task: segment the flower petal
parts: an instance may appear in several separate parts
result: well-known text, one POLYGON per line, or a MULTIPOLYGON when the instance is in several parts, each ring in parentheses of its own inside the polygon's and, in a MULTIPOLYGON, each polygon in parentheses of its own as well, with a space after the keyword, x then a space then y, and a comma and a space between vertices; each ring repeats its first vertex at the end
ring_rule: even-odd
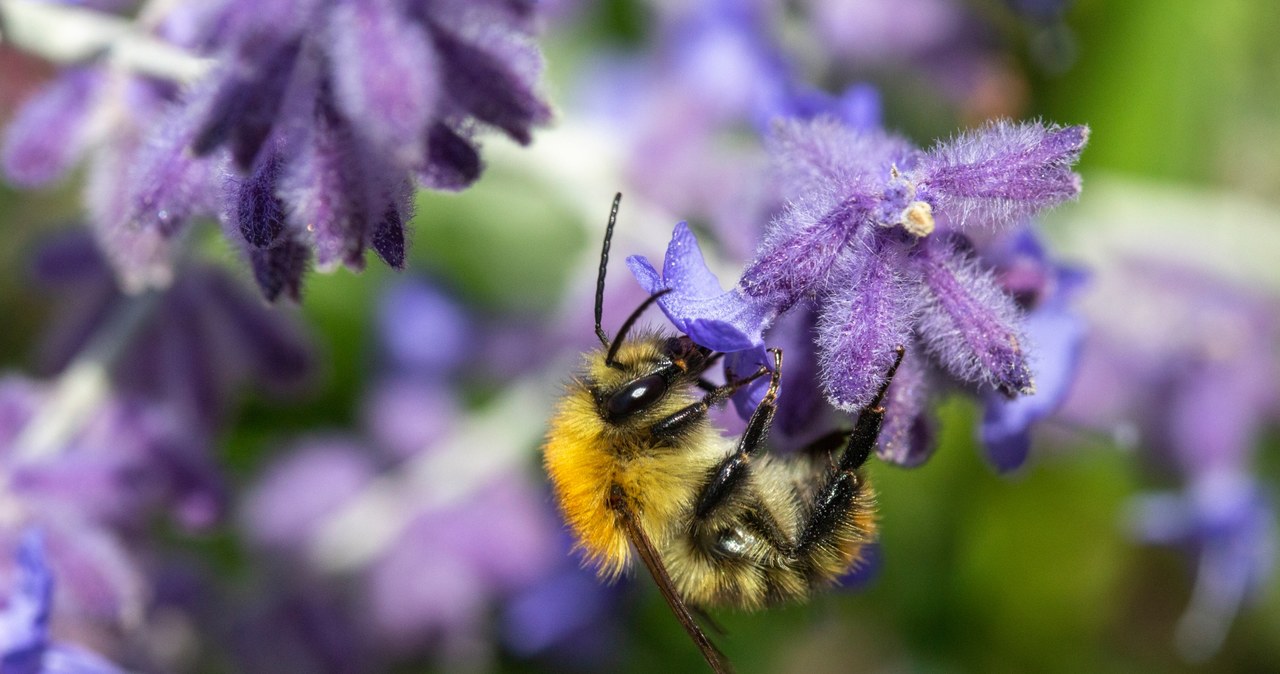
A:
POLYGON ((498 128, 520 144, 528 144, 531 140, 531 128, 550 121, 551 111, 533 91, 533 83, 541 65, 536 50, 525 45, 512 34, 498 31, 498 27, 487 28, 470 24, 460 27, 447 27, 431 21, 431 35, 440 57, 446 93, 458 108, 480 121, 498 128))
POLYGON ((716 276, 708 268, 697 240, 685 221, 676 224, 664 258, 663 277, 668 287, 679 288, 682 294, 706 298, 720 295, 725 292, 716 276))
POLYGON ((912 322, 919 291, 902 273, 902 254, 886 245, 874 253, 843 260, 836 276, 848 284, 833 289, 820 313, 818 327, 818 356, 823 386, 831 405, 855 413, 871 402, 896 358, 896 347, 910 345, 912 322))
POLYGON ((470 139, 443 123, 437 123, 432 126, 427 135, 426 157, 424 164, 417 168, 418 179, 428 188, 447 191, 458 191, 472 184, 481 174, 483 166, 478 150, 470 139))
POLYGON ((1028 314, 1024 325, 1027 337, 1034 350, 1031 364, 1036 386, 1035 393, 1011 399, 996 395, 988 395, 980 432, 989 459, 1002 472, 1018 468, 1026 458, 1030 444, 1029 432, 1032 424, 1052 414, 1065 398, 1072 383, 1085 333, 1084 320, 1066 309, 1065 303, 1054 302, 1028 314))
POLYGON ((243 171, 251 168, 267 140, 280 112, 301 51, 298 38, 281 42, 264 27, 260 33, 246 36, 241 42, 242 46, 226 57, 227 67, 213 75, 215 84, 208 85, 209 94, 196 103, 203 112, 204 121, 198 126, 191 147, 196 156, 203 156, 224 145, 228 145, 236 165, 243 171))
POLYGON ((230 215, 246 242, 256 249, 265 249, 276 243, 285 231, 286 221, 286 208, 277 191, 283 164, 283 158, 278 150, 273 149, 258 164, 246 180, 233 180, 232 187, 235 194, 234 210, 230 215))
POLYGON ((440 86, 436 53, 429 45, 427 35, 419 25, 402 16, 395 3, 385 0, 351 0, 336 5, 329 16, 329 62, 337 106, 378 151, 395 156, 398 164, 407 167, 419 163, 424 147, 424 138, 431 119, 435 115, 440 86))
POLYGON ((983 267, 963 249, 964 243, 953 238, 930 236, 913 259, 925 282, 926 293, 918 326, 921 342, 948 373, 962 381, 991 387, 1010 397, 1034 392, 1032 374, 1022 347, 1019 311, 1012 298, 999 288, 991 272, 983 267))
POLYGON ((884 405, 885 413, 878 440, 877 454, 882 460, 907 468, 923 465, 932 455, 936 448, 936 422, 930 409, 938 385, 931 373, 924 353, 916 345, 907 345, 907 351, 886 394, 884 405))
POLYGON ((922 194, 934 200, 936 209, 947 214, 954 225, 962 227, 974 224, 997 227, 1012 224, 1018 219, 1076 197, 1081 187, 1080 176, 1070 169, 1078 159, 1088 138, 1088 128, 1083 126, 1062 127, 1037 123, 1015 123, 1000 121, 940 144, 926 154, 915 176, 922 194))
POLYGON ((722 290, 717 279, 707 267, 696 239, 685 222, 677 223, 664 260, 664 273, 661 279, 651 264, 641 256, 629 256, 626 263, 641 286, 652 295, 664 290, 671 290, 658 300, 659 305, 676 328, 704 347, 728 353, 763 345, 762 333, 775 316, 772 307, 735 289, 728 291, 722 290))

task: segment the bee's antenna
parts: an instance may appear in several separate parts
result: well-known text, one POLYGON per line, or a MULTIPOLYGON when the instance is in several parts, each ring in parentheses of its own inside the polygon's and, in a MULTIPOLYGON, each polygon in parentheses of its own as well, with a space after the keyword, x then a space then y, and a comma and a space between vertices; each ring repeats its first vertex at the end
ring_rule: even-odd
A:
MULTIPOLYGON (((595 323, 595 331, 602 345, 609 345, 610 341, 602 327, 602 314, 606 273, 611 240, 617 217, 622 194, 620 192, 615 195, 612 205, 604 238, 601 254, 597 282, 594 311, 595 323)), ((616 343, 610 348, 608 362, 616 351, 616 343)), ((625 334, 626 330, 625 326, 620 334, 625 334)))
POLYGON ((605 361, 606 366, 613 367, 617 367, 614 359, 625 337, 629 330, 642 313, 652 304, 661 297, 672 290, 668 288, 660 291, 650 296, 638 307, 631 314, 626 320, 609 346, 605 361))

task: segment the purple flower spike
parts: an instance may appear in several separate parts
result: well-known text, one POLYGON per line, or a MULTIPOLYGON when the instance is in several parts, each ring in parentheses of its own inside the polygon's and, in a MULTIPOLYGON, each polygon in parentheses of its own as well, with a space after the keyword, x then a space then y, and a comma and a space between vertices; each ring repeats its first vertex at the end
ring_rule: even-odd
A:
POLYGON ((859 410, 871 402, 895 359, 895 348, 910 344, 914 307, 917 303, 918 286, 907 282, 900 270, 902 266, 901 254, 885 246, 878 254, 844 262, 836 275, 847 280, 849 286, 833 291, 821 310, 818 325, 818 359, 828 399, 838 408, 852 412, 859 410))
POLYGON ((963 226, 973 223, 998 226, 1077 197, 1081 186, 1080 177, 1071 170, 1088 139, 1088 128, 1083 126, 1061 127, 1037 123, 1017 124, 1001 121, 940 144, 928 153, 915 175, 921 192, 934 200, 934 207, 949 214, 954 225, 963 226))
POLYGON ((651 294, 671 289, 657 302, 674 325, 701 346, 728 353, 763 346, 762 331, 772 319, 771 311, 762 303, 753 301, 737 289, 726 291, 722 289, 717 278, 707 267, 696 239, 684 221, 676 225, 665 256, 661 277, 644 256, 627 257, 627 264, 642 287, 651 294))
POLYGON ((925 346, 947 372, 959 380, 992 387, 1010 397, 1034 392, 1032 375, 1022 348, 1018 310, 1012 299, 998 287, 991 273, 979 266, 975 259, 958 249, 954 242, 931 236, 914 259, 925 281, 926 295, 919 322, 918 329, 925 346))
POLYGON ((420 161, 423 148, 422 138, 435 112, 440 87, 436 54, 428 45, 427 36, 418 24, 407 20, 391 0, 351 0, 337 5, 329 16, 330 62, 336 104, 347 119, 380 151, 399 157, 401 164, 410 165, 420 161))
POLYGON ((55 79, 23 104, 6 130, 0 155, 6 180, 20 187, 33 188, 45 186, 61 179, 79 159, 83 149, 86 121, 103 80, 101 73, 88 69, 71 69, 55 79))

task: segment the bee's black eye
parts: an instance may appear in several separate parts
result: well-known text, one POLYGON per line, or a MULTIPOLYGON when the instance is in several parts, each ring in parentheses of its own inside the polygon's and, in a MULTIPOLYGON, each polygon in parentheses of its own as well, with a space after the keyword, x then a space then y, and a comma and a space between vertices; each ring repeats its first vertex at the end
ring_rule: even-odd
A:
POLYGON ((629 383, 622 389, 611 396, 606 405, 606 413, 610 421, 618 421, 642 410, 653 403, 667 391, 667 381, 661 374, 652 374, 638 379, 629 383))

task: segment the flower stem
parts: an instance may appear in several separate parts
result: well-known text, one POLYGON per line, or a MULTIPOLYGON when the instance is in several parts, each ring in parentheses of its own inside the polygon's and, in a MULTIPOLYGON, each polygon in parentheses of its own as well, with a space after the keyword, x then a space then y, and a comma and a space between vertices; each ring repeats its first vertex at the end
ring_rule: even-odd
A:
POLYGON ((30 0, 0 0, 0 42, 7 42, 27 52, 60 64, 73 64, 85 62, 104 54, 120 69, 181 82, 191 82, 206 72, 214 61, 195 56, 142 30, 131 20, 86 9, 30 0))
POLYGON ((36 461, 57 456, 100 406, 111 391, 111 370, 159 304, 165 290, 149 290, 133 295, 127 295, 108 320, 58 378, 50 396, 46 398, 15 440, 12 451, 17 461, 36 461))

